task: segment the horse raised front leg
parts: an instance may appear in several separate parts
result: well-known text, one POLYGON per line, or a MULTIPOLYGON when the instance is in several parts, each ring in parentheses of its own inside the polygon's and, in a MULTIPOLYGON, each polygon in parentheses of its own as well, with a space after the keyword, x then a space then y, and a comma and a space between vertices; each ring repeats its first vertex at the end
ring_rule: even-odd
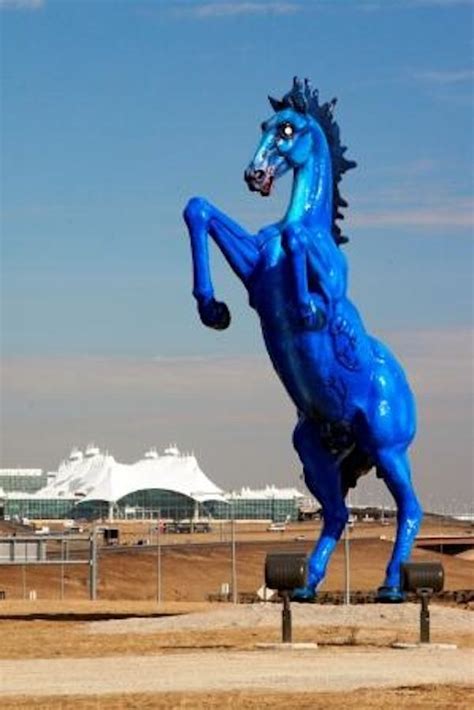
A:
POLYGON ((397 530, 395 542, 392 554, 386 570, 386 576, 383 584, 378 591, 378 600, 384 602, 394 602, 403 601, 404 597, 400 585, 400 565, 409 559, 412 547, 422 519, 422 510, 412 486, 410 468, 406 451, 394 449, 379 451, 377 465, 378 471, 393 496, 397 506, 397 530))
POLYGON ((306 601, 314 598, 317 586, 324 578, 329 560, 340 538, 348 519, 348 513, 342 493, 339 467, 335 457, 328 452, 323 446, 320 438, 319 425, 302 416, 294 432, 293 440, 295 448, 302 462, 306 484, 309 490, 320 503, 322 507, 323 527, 318 541, 309 559, 308 575, 306 587, 294 591, 293 598, 298 601, 306 601))
POLYGON ((208 240, 209 236, 216 242, 232 269, 246 286, 259 258, 259 253, 257 240, 236 223, 203 198, 195 197, 188 202, 183 215, 187 225, 191 242, 194 280, 193 287, 193 294, 197 302, 201 320, 206 326, 221 330, 227 328, 230 323, 230 313, 225 303, 220 302, 215 299, 210 267, 208 240))
POLYGON ((323 310, 317 306, 315 300, 312 296, 309 289, 307 243, 307 238, 305 229, 298 225, 289 224, 283 231, 283 236, 282 245, 290 260, 294 285, 296 306, 298 316, 301 324, 304 329, 313 330, 319 330, 324 327, 326 320, 323 310))

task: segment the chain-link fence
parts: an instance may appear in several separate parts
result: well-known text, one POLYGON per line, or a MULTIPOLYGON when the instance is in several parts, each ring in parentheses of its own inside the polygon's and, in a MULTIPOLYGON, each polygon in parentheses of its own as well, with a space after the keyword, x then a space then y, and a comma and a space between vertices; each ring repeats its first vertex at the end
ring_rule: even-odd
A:
POLYGON ((198 520, 169 521, 158 517, 153 520, 100 522, 85 527, 80 535, 70 536, 51 533, 37 537, 18 535, 5 538, 7 545, 15 546, 15 561, 0 547, 0 595, 10 599, 76 599, 182 601, 228 600, 235 601, 254 595, 263 583, 263 566, 266 553, 276 545, 298 549, 308 549, 316 533, 317 522, 307 523, 275 524, 270 521, 198 520), (33 552, 41 541, 42 552, 33 552), (25 545, 31 546, 25 556, 25 545))
POLYGON ((0 537, 0 598, 18 598, 34 600, 38 598, 54 598, 65 599, 72 586, 75 594, 95 599, 97 594, 97 540, 96 531, 78 536, 66 535, 36 535, 16 534, 0 537))

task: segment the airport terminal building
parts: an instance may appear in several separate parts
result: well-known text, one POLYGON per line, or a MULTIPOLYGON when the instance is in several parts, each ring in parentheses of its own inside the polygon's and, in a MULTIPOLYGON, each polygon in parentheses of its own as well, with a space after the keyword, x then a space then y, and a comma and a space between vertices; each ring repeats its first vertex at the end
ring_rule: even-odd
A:
POLYGON ((84 452, 74 448, 68 458, 60 464, 58 471, 45 474, 39 469, 0 469, 0 516, 9 519, 47 520, 64 519, 145 519, 186 520, 202 518, 221 520, 231 519, 280 521, 297 519, 299 505, 304 496, 294 488, 280 489, 271 485, 259 490, 244 488, 237 492, 224 492, 201 470, 194 454, 182 454, 176 446, 169 446, 161 455, 154 449, 148 450, 140 460, 132 464, 118 463, 113 456, 95 446, 88 446, 84 452))

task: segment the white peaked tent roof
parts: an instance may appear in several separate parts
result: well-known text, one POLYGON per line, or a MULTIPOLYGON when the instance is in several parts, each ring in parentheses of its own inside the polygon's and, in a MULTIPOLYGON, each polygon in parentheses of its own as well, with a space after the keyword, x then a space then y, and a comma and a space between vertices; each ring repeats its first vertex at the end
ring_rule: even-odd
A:
POLYGON ((97 500, 115 503, 125 496, 136 491, 150 489, 166 490, 185 495, 199 502, 214 500, 226 501, 222 491, 202 472, 194 455, 183 455, 175 448, 166 449, 163 455, 159 455, 153 450, 147 453, 143 459, 131 465, 118 463, 113 456, 100 453, 98 449, 89 447, 84 457, 79 451, 73 451, 69 459, 61 464, 55 478, 36 495, 42 498, 77 498, 79 502, 97 500))

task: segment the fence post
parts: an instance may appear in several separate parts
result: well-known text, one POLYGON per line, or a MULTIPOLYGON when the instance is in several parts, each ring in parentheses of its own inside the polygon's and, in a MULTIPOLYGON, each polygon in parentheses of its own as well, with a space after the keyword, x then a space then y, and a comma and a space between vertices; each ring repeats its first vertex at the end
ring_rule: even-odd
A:
POLYGON ((237 604, 238 595, 237 594, 237 583, 236 560, 236 550, 235 527, 235 520, 234 501, 232 498, 231 509, 231 545, 232 567, 232 600, 233 604, 237 604))
POLYGON ((64 538, 61 538, 61 548, 60 553, 61 557, 60 574, 60 599, 63 600, 64 598, 64 569, 65 547, 65 543, 64 538))
POLYGON ((156 594, 157 598, 157 603, 160 604, 162 600, 162 586, 161 553, 161 534, 160 527, 161 515, 161 511, 162 510, 158 509, 157 529, 157 546, 156 569, 156 576, 157 590, 156 594))
MULTIPOLYGON (((350 605, 350 539, 349 535, 350 535, 349 519, 346 523, 344 530, 344 550, 345 584, 345 590, 344 599, 346 605, 350 605)), ((351 514, 351 509, 350 494, 347 501, 347 506, 349 510, 349 517, 351 514)))
POLYGON ((28 551, 28 545, 27 541, 24 541, 24 562, 22 566, 22 577, 23 595, 23 599, 26 599, 26 567, 28 551))
POLYGON ((90 575, 89 582, 90 600, 96 601, 97 597, 97 548, 96 527, 94 522, 90 539, 90 549, 89 560, 90 570, 89 568, 90 575))

